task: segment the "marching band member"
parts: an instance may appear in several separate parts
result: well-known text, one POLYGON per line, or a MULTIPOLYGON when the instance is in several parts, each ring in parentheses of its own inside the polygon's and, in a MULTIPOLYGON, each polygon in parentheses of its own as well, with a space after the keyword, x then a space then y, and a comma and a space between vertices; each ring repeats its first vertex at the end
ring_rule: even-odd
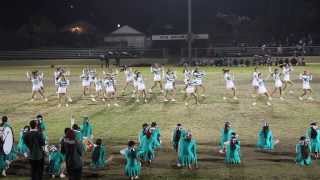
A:
POLYGON ((311 123, 309 128, 307 129, 306 138, 308 138, 310 140, 311 152, 312 153, 313 153, 316 159, 319 158, 320 148, 320 129, 319 131, 318 127, 316 123, 311 123))
POLYGON ((57 82, 58 90, 58 94, 59 102, 58 107, 61 107, 62 103, 65 103, 65 106, 68 107, 69 107, 68 100, 66 96, 67 96, 67 89, 70 84, 69 79, 68 81, 64 75, 61 75, 57 82))
POLYGON ((303 98, 309 91, 309 95, 310 95, 308 99, 311 100, 313 100, 312 96, 311 98, 312 90, 310 85, 310 81, 312 81, 312 74, 307 71, 303 71, 305 72, 302 74, 300 74, 300 79, 302 80, 303 84, 303 94, 298 98, 301 100, 303 100, 303 98))
MULTIPOLYGON (((231 89, 233 93, 233 99, 235 100, 239 99, 236 96, 236 89, 234 81, 234 74, 232 74, 231 76, 230 71, 229 69, 223 69, 224 77, 224 79, 226 83, 226 88, 227 90, 231 89)), ((224 95, 223 99, 226 100, 226 98, 224 95)))
POLYGON ((179 143, 182 136, 182 135, 186 133, 181 124, 180 123, 178 124, 177 125, 173 132, 172 141, 173 148, 177 153, 178 151, 179 143))
POLYGON ((155 145, 154 143, 155 147, 154 148, 156 149, 160 147, 161 143, 161 136, 160 129, 157 124, 156 122, 152 122, 151 125, 150 129, 152 133, 152 136, 155 141, 155 145))
POLYGON ((61 178, 65 178, 66 177, 64 173, 65 168, 64 165, 64 155, 60 152, 56 146, 52 145, 48 147, 49 151, 49 164, 48 168, 49 176, 50 174, 52 178, 58 177, 57 176, 61 178))
POLYGON ((88 91, 90 87, 90 83, 89 70, 86 68, 84 68, 81 76, 80 77, 80 78, 82 81, 83 92, 83 96, 86 96, 87 95, 87 91, 88 91))
POLYGON ((273 73, 270 66, 269 68, 269 72, 271 73, 271 77, 273 78, 274 82, 274 89, 272 93, 271 94, 272 97, 274 93, 278 90, 279 90, 280 100, 284 100, 284 98, 282 96, 282 88, 283 84, 281 79, 282 73, 278 71, 280 70, 276 68, 276 70, 275 68, 273 73))
MULTIPOLYGON (((104 83, 105 93, 105 98, 112 100, 116 101, 114 103, 114 105, 115 107, 119 107, 119 104, 117 104, 116 92, 114 84, 115 81, 113 80, 112 75, 108 73, 108 74, 105 75, 104 81, 103 85, 104 83)), ((107 106, 109 107, 111 106, 110 102, 108 102, 107 106)))
MULTIPOLYGON (((285 91, 285 90, 288 86, 288 84, 290 84, 290 88, 295 84, 291 81, 290 76, 290 74, 293 70, 292 65, 288 63, 286 65, 282 66, 282 72, 284 76, 283 79, 284 84, 283 91, 285 91)), ((290 89, 289 93, 293 93, 292 89, 291 91, 290 89)))
POLYGON ((194 140, 190 131, 189 131, 185 133, 183 133, 181 138, 179 142, 178 149, 178 161, 177 166, 180 167, 188 167, 189 169, 196 168, 198 167, 197 159, 198 161, 197 154, 197 144, 195 140, 195 138, 194 140))
POLYGON ((189 104, 189 98, 190 96, 194 97, 195 101, 195 104, 199 104, 199 100, 198 96, 196 92, 196 88, 195 86, 196 82, 192 79, 190 80, 188 80, 188 84, 187 84, 185 93, 184 97, 185 105, 188 106, 189 104))
POLYGON ((149 125, 146 123, 145 122, 142 126, 142 129, 139 134, 138 139, 138 141, 140 144, 143 138, 143 135, 144 137, 146 133, 149 128, 149 125))
POLYGON ((225 153, 226 149, 225 148, 225 143, 229 141, 231 139, 232 135, 234 132, 234 130, 233 130, 230 122, 225 122, 224 127, 221 131, 220 140, 219 147, 220 145, 220 151, 218 152, 223 153, 225 153))
POLYGON ((254 71, 252 75, 252 86, 254 90, 254 94, 251 96, 255 97, 258 93, 259 84, 258 81, 258 76, 259 72, 257 66, 256 68, 255 66, 254 71))
POLYGON ((31 101, 33 102, 35 98, 36 93, 39 93, 42 98, 47 102, 48 100, 45 96, 42 89, 41 85, 41 81, 42 81, 39 75, 38 76, 38 71, 33 71, 30 76, 29 72, 27 72, 27 77, 32 83, 32 94, 31 99, 32 97, 31 101))
POLYGON ((204 97, 205 95, 205 87, 203 85, 203 78, 205 77, 205 73, 200 71, 198 67, 196 67, 192 74, 193 80, 194 78, 195 93, 199 93, 199 88, 203 89, 202 90, 202 92, 201 96, 204 97))
POLYGON ((164 71, 163 67, 160 67, 162 66, 156 63, 152 66, 151 67, 151 72, 153 73, 154 77, 154 84, 149 90, 149 91, 151 94, 153 90, 157 85, 158 83, 161 91, 162 94, 163 92, 162 82, 162 78, 164 75, 164 71))
POLYGON ((125 175, 129 177, 130 179, 131 180, 138 179, 140 174, 141 174, 141 163, 138 154, 138 152, 135 147, 135 142, 133 141, 129 141, 128 144, 128 148, 125 149, 119 152, 125 156, 126 161, 125 168, 125 175))
POLYGON ((87 116, 83 118, 83 123, 80 127, 83 138, 88 139, 93 139, 93 128, 88 117, 87 116))
POLYGON ((91 158, 92 162, 91 164, 92 168, 97 169, 104 168, 112 159, 112 157, 111 157, 108 159, 106 159, 107 154, 106 153, 106 148, 104 144, 102 144, 102 139, 97 139, 95 145, 95 146, 93 150, 91 158))
POLYGON ((136 102, 140 102, 139 98, 140 98, 141 95, 143 99, 144 97, 144 102, 147 103, 146 94, 145 87, 146 89, 144 82, 143 77, 141 73, 141 72, 138 71, 136 74, 136 78, 135 76, 137 84, 138 95, 136 101, 136 102))
POLYGON ((175 95, 176 91, 175 82, 177 77, 175 73, 176 72, 174 72, 169 69, 168 70, 165 77, 166 82, 165 85, 165 97, 164 101, 166 102, 170 101, 168 99, 168 95, 171 91, 172 96, 171 94, 171 101, 173 102, 177 101, 175 99, 175 95))
POLYGON ((299 141, 296 145, 296 157, 295 159, 296 163, 302 166, 308 166, 312 164, 311 153, 311 148, 309 139, 308 139, 304 136, 302 136, 299 141))
POLYGON ((20 155, 24 156, 26 159, 28 156, 29 150, 26 144, 25 143, 23 137, 24 139, 24 134, 29 132, 30 130, 30 126, 26 126, 22 129, 21 130, 19 136, 19 141, 17 145, 17 153, 20 155))
POLYGON ((141 159, 145 162, 146 162, 150 165, 152 161, 155 157, 155 153, 156 141, 153 137, 153 133, 151 129, 149 127, 146 133, 142 138, 139 147, 139 155, 140 159, 141 159))
MULTIPOLYGON (((268 92, 267 87, 266 89, 265 83, 262 77, 262 73, 258 73, 258 94, 261 95, 265 95, 268 99, 266 103, 269 106, 271 106, 271 103, 269 101, 273 100, 272 99, 268 92)), ((251 105, 255 106, 256 104, 256 102, 255 102, 251 105)))
POLYGON ((226 147, 225 163, 230 164, 239 164, 241 163, 240 156, 240 142, 237 137, 236 133, 233 132, 232 135, 231 139, 227 142, 225 143, 226 147))
POLYGON ((273 150, 275 145, 279 143, 279 140, 275 140, 274 138, 271 130, 268 123, 266 122, 265 122, 261 130, 259 130, 258 136, 257 147, 258 149, 265 150, 273 150))

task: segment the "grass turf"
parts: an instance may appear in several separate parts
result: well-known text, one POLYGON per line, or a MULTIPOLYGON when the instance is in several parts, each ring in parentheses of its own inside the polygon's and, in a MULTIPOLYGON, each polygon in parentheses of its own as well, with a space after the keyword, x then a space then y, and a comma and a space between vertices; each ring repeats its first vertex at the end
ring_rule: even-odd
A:
MULTIPOLYGON (((57 108, 57 100, 53 80, 53 69, 48 66, 0 66, 0 115, 7 114, 15 130, 17 140, 19 131, 33 117, 38 113, 44 114, 48 130, 50 143, 57 143, 62 134, 65 127, 70 126, 70 115, 76 116, 77 123, 81 123, 80 116, 89 115, 93 124, 95 138, 102 137, 107 146, 109 155, 114 155, 114 160, 110 165, 103 179, 127 179, 122 175, 124 163, 118 151, 126 146, 127 140, 131 139, 136 140, 142 123, 155 121, 159 124, 162 133, 163 147, 157 154, 156 161, 149 167, 143 167, 141 179, 320 179, 319 162, 315 160, 311 167, 300 167, 294 163, 295 144, 300 136, 305 134, 306 129, 311 121, 317 121, 320 116, 320 93, 320 64, 312 64, 306 67, 296 67, 292 75, 295 85, 292 89, 295 94, 285 94, 285 101, 281 101, 276 93, 271 107, 267 107, 264 103, 264 98, 259 98, 256 107, 251 105, 255 99, 251 97, 251 77, 252 67, 231 68, 235 75, 238 96, 240 100, 233 100, 229 97, 225 102, 221 97, 225 95, 231 97, 231 92, 226 91, 221 68, 203 67, 207 74, 204 83, 207 89, 206 98, 201 98, 201 105, 193 105, 189 107, 185 107, 182 101, 182 95, 178 89, 177 103, 162 103, 163 96, 156 89, 154 94, 149 95, 149 104, 141 103, 137 104, 128 96, 119 99, 120 108, 108 108, 101 102, 93 103, 87 98, 81 98, 81 84, 79 78, 82 67, 77 65, 64 66, 71 71, 71 82, 70 91, 74 101, 69 108, 57 108), (172 130, 177 123, 181 123, 187 128, 192 130, 193 134, 199 145, 199 169, 191 171, 174 168, 176 155, 171 148, 170 142, 172 130), (231 121, 234 129, 240 136, 242 147, 242 166, 226 166, 223 162, 223 157, 217 153, 217 147, 220 131, 225 121, 231 121), (268 120, 275 136, 281 140, 273 153, 266 154, 254 151, 258 131, 262 123, 262 119, 268 120), (44 72, 46 79, 45 83, 46 94, 49 98, 49 102, 38 101, 30 102, 31 83, 26 80, 25 72, 38 69, 44 72), (301 93, 301 83, 297 76, 305 69, 310 70, 313 74, 314 78, 311 83, 314 93, 314 102, 299 101, 298 97, 301 93)), ((142 72, 145 78, 147 89, 151 87, 153 78, 148 68, 137 68, 142 72)), ((124 76, 121 72, 118 78, 118 89, 122 89, 124 82, 124 76)), ((175 68, 178 73, 178 79, 183 80, 182 68, 175 68)), ((259 67, 265 77, 268 71, 267 67, 259 67)), ((271 91, 274 82, 267 80, 267 86, 271 91)), ((95 66, 99 71, 101 67, 95 66)), ((181 82, 178 88, 182 88, 181 82)))

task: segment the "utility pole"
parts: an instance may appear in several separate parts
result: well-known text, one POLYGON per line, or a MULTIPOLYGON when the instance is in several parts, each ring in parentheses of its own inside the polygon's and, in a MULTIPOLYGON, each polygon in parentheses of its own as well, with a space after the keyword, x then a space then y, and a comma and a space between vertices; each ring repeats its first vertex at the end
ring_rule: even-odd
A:
POLYGON ((191 62, 192 58, 192 42, 193 38, 192 35, 193 37, 192 30, 192 0, 188 0, 188 40, 187 38, 188 42, 188 59, 189 63, 191 62))

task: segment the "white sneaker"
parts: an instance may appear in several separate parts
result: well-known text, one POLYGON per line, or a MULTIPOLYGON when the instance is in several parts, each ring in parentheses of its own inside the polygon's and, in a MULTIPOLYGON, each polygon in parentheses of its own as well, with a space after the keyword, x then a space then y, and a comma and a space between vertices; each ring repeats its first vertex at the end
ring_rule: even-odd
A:
POLYGON ((303 101, 303 97, 299 97, 299 100, 303 101))
POLYGON ((135 94, 133 94, 132 93, 131 98, 135 98, 135 94))
POLYGON ((30 102, 34 102, 34 101, 33 97, 30 101, 30 102))
POLYGON ((272 101, 272 97, 269 97, 268 100, 271 101, 272 101))
POLYGON ((134 179, 139 179, 139 176, 135 176, 134 179))
POLYGON ((185 106, 188 106, 189 105, 186 101, 185 104, 185 106))
POLYGON ((202 94, 201 97, 205 97, 205 94, 202 94))
POLYGON ((234 100, 238 100, 238 99, 235 95, 233 98, 234 100))
POLYGON ((164 99, 164 102, 168 102, 169 100, 168 99, 164 99))
POLYGON ((48 99, 46 98, 43 100, 46 102, 48 102, 48 99))
POLYGON ((267 105, 270 106, 271 106, 271 104, 268 100, 267 105))
POLYGON ((313 100, 314 100, 311 96, 309 98, 308 96, 308 100, 312 101, 313 100))
POLYGON ((96 102, 96 99, 94 98, 90 99, 94 102, 96 102))
POLYGON ((293 94, 295 92, 291 90, 290 89, 289 94, 293 94))
POLYGON ((119 104, 115 103, 114 104, 115 107, 119 107, 119 104))
POLYGON ((149 93, 152 93, 152 89, 149 89, 149 93))
POLYGON ((4 176, 6 176, 6 171, 4 169, 2 172, 2 176, 6 177, 4 176))
POLYGON ((223 100, 226 100, 228 98, 224 97, 223 96, 223 100))
POLYGON ((72 103, 70 102, 72 102, 72 98, 70 96, 68 99, 68 102, 72 103))
POLYGON ((147 99, 145 99, 144 102, 147 103, 147 99))
POLYGON ((61 173, 60 176, 60 178, 65 178, 67 176, 63 173, 61 173))
POLYGON ((52 175, 51 178, 54 179, 55 177, 55 175, 52 175))
POLYGON ((107 106, 109 109, 111 105, 109 104, 107 104, 107 106))
POLYGON ((164 90, 162 90, 159 92, 164 93, 164 90))
POLYGON ((175 99, 171 99, 171 102, 176 102, 176 100, 175 99))
POLYGON ((67 104, 64 106, 69 107, 69 104, 67 104))
POLYGON ((177 163, 177 167, 181 167, 181 164, 179 163, 177 163))
POLYGON ((137 99, 136 102, 139 103, 140 101, 141 100, 137 99))
POLYGON ((284 98, 282 97, 279 98, 281 99, 279 100, 284 101, 284 98))
POLYGON ((258 103, 254 102, 253 101, 252 106, 256 106, 256 104, 258 103))

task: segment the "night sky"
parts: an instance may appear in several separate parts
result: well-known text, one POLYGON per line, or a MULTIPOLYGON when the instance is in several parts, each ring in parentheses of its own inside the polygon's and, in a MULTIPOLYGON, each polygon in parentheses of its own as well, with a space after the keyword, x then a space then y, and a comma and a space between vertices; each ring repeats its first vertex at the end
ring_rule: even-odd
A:
MULTIPOLYGON (((1 29, 16 29, 29 21, 30 17, 46 17, 60 28, 69 23, 81 20, 87 21, 103 30, 109 30, 115 28, 116 24, 127 24, 137 28, 146 30, 153 26, 163 25, 168 24, 180 27, 186 25, 187 0, 4 0, 1 4, 0 11, 1 29)), ((209 23, 210 17, 214 17, 218 12, 231 13, 252 17, 261 16, 300 16, 304 14, 303 1, 309 0, 193 0, 194 22, 195 25, 200 24, 209 23)))

